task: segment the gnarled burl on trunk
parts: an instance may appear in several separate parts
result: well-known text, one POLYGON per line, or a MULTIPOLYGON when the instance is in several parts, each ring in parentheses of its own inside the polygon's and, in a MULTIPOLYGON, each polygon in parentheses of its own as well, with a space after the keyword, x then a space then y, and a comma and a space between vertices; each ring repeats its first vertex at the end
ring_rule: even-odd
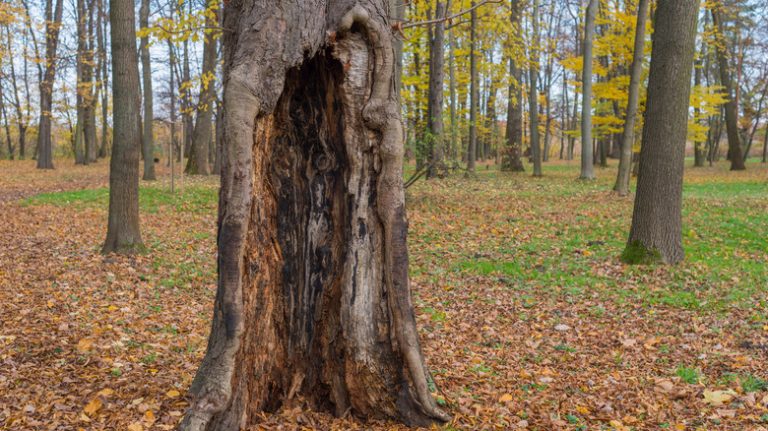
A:
POLYGON ((430 377, 421 352, 410 298, 402 170, 403 131, 395 89, 393 39, 385 0, 283 0, 231 0, 225 7, 224 57, 223 156, 219 210, 218 253, 219 279, 208 349, 190 390, 193 401, 180 427, 185 430, 236 430, 253 424, 256 413, 294 405, 364 418, 391 419, 418 426, 448 420, 429 392, 430 377))

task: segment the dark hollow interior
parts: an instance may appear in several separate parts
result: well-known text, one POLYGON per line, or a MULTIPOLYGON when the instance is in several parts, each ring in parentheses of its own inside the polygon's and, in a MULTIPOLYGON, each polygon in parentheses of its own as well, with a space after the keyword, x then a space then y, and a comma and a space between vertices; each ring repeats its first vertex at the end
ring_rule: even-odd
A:
MULTIPOLYGON (((270 173, 271 186, 277 203, 278 236, 283 262, 280 294, 287 327, 281 328, 288 362, 286 370, 304 367, 303 394, 311 393, 317 406, 331 411, 340 407, 332 402, 330 382, 343 375, 343 349, 338 318, 341 293, 341 282, 348 228, 348 205, 345 184, 347 162, 343 132, 344 115, 340 96, 343 67, 326 52, 322 52, 287 73, 284 90, 275 112, 275 128, 271 144, 270 173)), ((292 384, 284 381, 283 391, 292 384)), ((278 395, 273 400, 284 399, 278 395)))

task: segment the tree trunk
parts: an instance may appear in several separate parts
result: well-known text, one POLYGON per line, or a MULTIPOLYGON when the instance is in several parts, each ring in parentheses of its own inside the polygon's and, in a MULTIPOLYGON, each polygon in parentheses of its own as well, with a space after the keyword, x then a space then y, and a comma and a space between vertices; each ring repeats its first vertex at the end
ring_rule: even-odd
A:
POLYGON ((539 137, 538 98, 538 81, 539 55, 539 0, 533 0, 532 17, 533 38, 530 49, 531 61, 529 67, 529 116, 530 136, 531 156, 533 163, 533 176, 538 177, 542 176, 542 161, 540 141, 539 137))
MULTIPOLYGON (((8 160, 14 160, 14 147, 12 143, 11 136, 10 127, 7 112, 3 91, 2 83, 0 80, 0 117, 2 118, 6 136, 6 142, 8 153, 8 160)), ((0 58, 0 69, 2 66, 2 58, 0 58)))
POLYGON ((682 189, 692 68, 695 46, 699 0, 660 0, 657 4, 646 108, 646 119, 643 129, 643 143, 640 153, 639 171, 632 223, 627 246, 622 258, 629 263, 649 263, 658 261, 669 264, 676 264, 684 259, 682 243, 682 189))
MULTIPOLYGON (((19 94, 17 76, 16 74, 15 61, 9 61, 10 73, 13 95, 13 102, 16 113, 16 120, 18 136, 19 159, 24 159, 26 142, 27 119, 25 117, 19 94)), ((8 47, 12 47, 12 38, 10 26, 6 25, 6 32, 8 47)), ((12 151, 9 155, 13 158, 14 155, 12 151)), ((6 126, 8 126, 8 120, 6 116, 6 126)), ((26 41, 25 41, 24 51, 26 51, 26 41)), ((30 103, 28 99, 26 103, 30 103)), ((27 61, 25 56, 24 61, 27 61)), ((28 82, 25 78, 25 83, 28 82)))
POLYGON ((766 96, 768 92, 768 82, 766 82, 761 93, 760 92, 760 97, 755 111, 754 122, 750 132, 744 152, 743 157, 746 164, 747 159, 748 160, 755 134, 756 134, 763 112, 763 105, 765 101, 766 96))
MULTIPOLYGON (((154 150, 153 127, 154 118, 153 107, 153 102, 151 62, 149 48, 149 38, 147 34, 140 38, 140 53, 142 68, 142 88, 144 111, 142 126, 142 147, 144 163, 143 180, 156 180, 154 164, 154 150)), ((139 11, 140 20, 139 25, 142 28, 148 28, 149 24, 150 4, 150 0, 141 0, 141 5, 139 11)))
POLYGON ((648 6, 649 0, 640 0, 637 9, 637 18, 632 65, 631 66, 629 91, 625 122, 621 140, 621 149, 619 165, 616 183, 613 189, 621 196, 626 196, 629 192, 633 149, 635 138, 634 130, 638 111, 640 85, 642 78, 642 66, 644 54, 645 38, 645 29, 648 12, 648 6))
POLYGON ((580 179, 595 179, 593 158, 591 101, 592 99, 592 78, 593 38, 595 30, 595 21, 599 0, 589 0, 586 12, 585 23, 585 31, 583 43, 583 68, 582 81, 583 85, 581 131, 582 131, 581 166, 580 179))
MULTIPOLYGON (((484 141, 484 156, 488 159, 493 158, 493 154, 495 147, 498 130, 497 116, 496 111, 497 87, 497 78, 492 70, 488 86, 488 96, 486 99, 486 119, 487 135, 484 141)), ((489 64, 493 64, 493 52, 491 52, 491 58, 489 58, 489 64)))
POLYGON ((186 169, 187 173, 194 175, 210 175, 210 166, 208 162, 208 146, 212 137, 213 127, 212 120, 213 104, 215 100, 215 72, 217 60, 217 39, 213 29, 218 26, 218 8, 216 0, 206 0, 206 9, 210 12, 207 16, 206 25, 210 30, 205 36, 204 42, 201 87, 197 108, 196 120, 192 136, 192 149, 186 169))
POLYGON ((766 127, 764 131, 764 140, 763 145, 762 158, 761 162, 763 163, 767 163, 768 161, 768 125, 766 125, 766 127))
MULTIPOLYGON (((575 130, 577 125, 579 121, 579 114, 578 110, 579 104, 579 93, 574 88, 574 98, 572 116, 571 125, 571 129, 575 130)), ((570 136, 567 154, 567 160, 574 160, 575 154, 574 156, 576 141, 576 136, 570 136)))
POLYGON ((216 111, 215 132, 215 154, 213 166, 212 174, 217 175, 221 175, 221 160, 222 156, 223 134, 223 111, 221 102, 218 102, 216 111))
MULTIPOLYGON (((395 57, 395 86, 398 98, 400 98, 400 92, 402 88, 403 50, 403 39, 397 36, 394 43, 395 57)), ((400 28, 405 19, 405 8, 406 2, 399 0, 389 0, 389 15, 394 22, 398 27, 399 32, 400 28)))
POLYGON ((443 19, 446 15, 446 4, 438 0, 435 9, 435 19, 440 20, 434 24, 430 45, 429 84, 428 92, 427 125, 430 143, 430 159, 427 171, 427 178, 443 177, 446 173, 444 158, 445 149, 444 140, 443 109, 443 85, 444 77, 443 70, 445 37, 444 39, 445 27, 443 19))
POLYGON ((260 411, 273 411, 299 403, 341 416, 349 413, 362 418, 392 419, 423 426, 449 419, 435 404, 428 388, 429 376, 422 357, 410 298, 402 169, 403 137, 399 103, 395 92, 393 35, 380 10, 386 10, 385 0, 275 3, 267 0, 233 0, 225 6, 225 27, 240 30, 225 34, 224 149, 220 198, 218 247, 219 283, 208 350, 191 388, 193 401, 181 425, 182 430, 237 430, 254 426, 260 411))
MULTIPOLYGON (((694 140, 694 167, 704 167, 705 158, 704 143, 699 140, 694 140)), ((697 88, 702 85, 702 71, 701 60, 697 59, 694 64, 694 86, 697 88)), ((694 107, 694 119, 699 123, 703 121, 700 117, 701 115, 701 110, 699 105, 694 107)), ((702 41, 702 46, 705 44, 702 41)))
MULTIPOLYGON (((177 158, 176 151, 178 145, 176 128, 177 124, 176 104, 177 100, 176 95, 175 76, 176 60, 175 51, 173 48, 173 42, 169 39, 167 41, 169 66, 169 110, 170 132, 170 140, 169 159, 168 163, 171 169, 172 190, 175 173, 174 166, 174 162, 177 158)), ((170 11, 171 17, 173 20, 173 8, 172 6, 170 11)))
POLYGON ((92 69, 90 56, 88 54, 88 8, 85 0, 77 0, 76 4, 77 38, 77 50, 76 73, 77 78, 76 95, 76 109, 77 113, 76 126, 74 141, 76 160, 76 164, 82 164, 86 165, 90 163, 89 152, 91 143, 84 135, 84 131, 86 124, 90 117, 92 94, 91 92, 92 78, 90 71, 92 69))
POLYGON ((450 142, 449 157, 452 159, 456 159, 459 153, 458 148, 459 137, 458 134, 458 115, 456 103, 457 95, 455 70, 454 57, 454 51, 455 39, 452 31, 449 31, 448 39, 449 49, 449 94, 450 100, 449 104, 450 114, 450 142))
POLYGON ((728 50, 726 42, 723 36, 723 27, 719 10, 717 10, 717 4, 711 7, 712 22, 717 31, 717 37, 716 50, 721 81, 728 99, 724 107, 725 111, 726 129, 728 141, 728 152, 731 162, 731 170, 742 170, 746 169, 744 161, 738 127, 738 108, 737 101, 734 95, 734 87, 730 71, 730 63, 728 50))
POLYGON ((139 190, 139 164, 141 144, 140 109, 140 89, 136 43, 134 4, 133 0, 110 0, 110 11, 113 87, 114 106, 113 111, 113 141, 110 165, 110 185, 108 226, 106 240, 102 249, 103 253, 115 252, 129 254, 144 250, 139 227, 139 208, 138 204, 139 190))
POLYGON ((63 11, 63 0, 57 0, 54 8, 52 4, 53 0, 47 0, 45 13, 46 21, 46 46, 45 71, 40 86, 40 110, 37 146, 37 169, 53 169, 52 123, 51 119, 52 109, 52 93, 56 71, 57 59, 57 49, 63 11))
POLYGON ((101 87, 101 141, 98 152, 98 158, 103 158, 107 157, 109 137, 108 109, 109 103, 109 85, 108 66, 106 48, 107 19, 104 10, 104 0, 97 0, 97 14, 98 14, 96 35, 98 52, 98 69, 97 74, 100 74, 101 78, 98 83, 101 87))
POLYGON ((94 28, 93 18, 94 8, 93 1, 79 0, 82 8, 81 15, 79 12, 80 23, 79 27, 78 44, 81 62, 81 79, 78 93, 81 95, 84 151, 85 163, 95 162, 97 158, 97 149, 95 115, 94 72, 93 36, 94 28))
MULTIPOLYGON (((510 83, 508 93, 506 132, 506 150, 503 155, 501 169, 505 171, 520 172, 524 171, 522 159, 522 130, 523 126, 522 99, 522 70, 516 63, 514 55, 510 55, 509 66, 510 83)), ((510 35, 511 44, 516 45, 521 44, 521 9, 520 0, 511 0, 510 19, 514 33, 510 35)))
POLYGON ((467 152, 467 168, 468 174, 474 174, 477 142, 477 114, 479 94, 478 83, 477 56, 477 12, 474 8, 475 4, 474 0, 470 2, 472 8, 470 23, 470 105, 469 142, 467 152))

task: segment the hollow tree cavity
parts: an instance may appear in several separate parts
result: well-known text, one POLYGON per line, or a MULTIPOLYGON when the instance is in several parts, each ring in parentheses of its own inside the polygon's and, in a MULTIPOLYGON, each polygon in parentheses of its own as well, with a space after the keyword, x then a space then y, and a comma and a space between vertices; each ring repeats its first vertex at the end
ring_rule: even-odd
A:
POLYGON ((429 375, 421 352, 412 309, 408 278, 407 229, 402 178, 403 131, 394 84, 394 50, 385 1, 276 2, 251 0, 226 4, 224 27, 234 30, 224 35, 225 74, 222 182, 220 194, 218 248, 219 279, 208 349, 191 388, 193 402, 180 428, 191 430, 236 430, 252 424, 258 411, 273 411, 294 405, 369 419, 393 419, 417 426, 447 420, 428 390, 429 375))

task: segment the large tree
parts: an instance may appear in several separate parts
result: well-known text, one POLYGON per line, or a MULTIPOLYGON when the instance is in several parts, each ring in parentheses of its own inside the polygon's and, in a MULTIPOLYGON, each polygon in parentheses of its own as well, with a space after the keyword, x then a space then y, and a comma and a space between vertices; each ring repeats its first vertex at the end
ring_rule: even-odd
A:
POLYGON ((138 188, 141 140, 140 115, 140 89, 136 41, 134 0, 111 0, 109 14, 111 28, 113 108, 113 140, 110 167, 110 182, 108 225, 107 236, 102 249, 104 253, 114 252, 128 254, 137 252, 143 249, 139 225, 138 188))
POLYGON ((218 231, 218 287, 207 353, 190 389, 193 401, 180 427, 185 430, 239 430, 255 423, 258 411, 272 411, 300 400, 312 408, 367 418, 394 419, 418 426, 448 419, 429 393, 430 378, 422 356, 410 296, 403 181, 403 128, 395 85, 394 38, 386 17, 386 0, 327 0, 318 2, 255 0, 233 0, 225 5, 224 44, 223 148, 218 231))
POLYGON ((54 79, 56 74, 57 56, 57 51, 63 11, 63 0, 56 0, 55 7, 52 0, 46 0, 45 7, 45 71, 39 84, 40 92, 39 100, 40 107, 37 146, 37 169, 53 169, 52 121, 51 121, 54 79))
POLYGON ((684 259, 682 243, 682 188, 692 68, 694 58, 699 0, 659 0, 654 19, 655 26, 646 107, 646 113, 640 154, 638 180, 630 235, 623 259, 630 263, 648 263, 658 261, 672 265, 684 259))

